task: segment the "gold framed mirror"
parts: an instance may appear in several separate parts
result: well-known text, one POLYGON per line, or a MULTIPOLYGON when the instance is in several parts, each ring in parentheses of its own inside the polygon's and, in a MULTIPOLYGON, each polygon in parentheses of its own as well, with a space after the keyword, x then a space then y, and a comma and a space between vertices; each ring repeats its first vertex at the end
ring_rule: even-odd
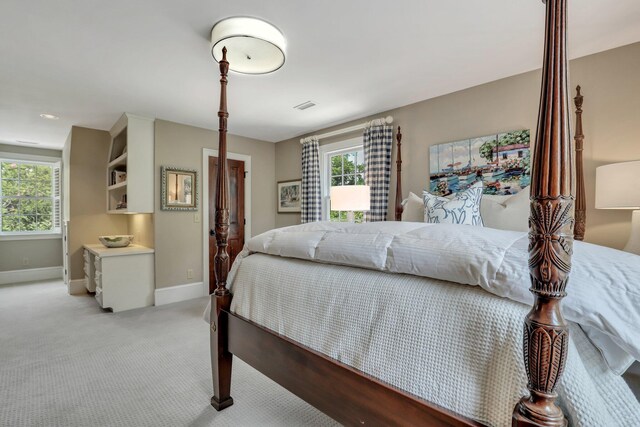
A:
POLYGON ((194 211, 198 209, 198 172, 194 170, 166 166, 162 166, 161 205, 161 210, 194 211))

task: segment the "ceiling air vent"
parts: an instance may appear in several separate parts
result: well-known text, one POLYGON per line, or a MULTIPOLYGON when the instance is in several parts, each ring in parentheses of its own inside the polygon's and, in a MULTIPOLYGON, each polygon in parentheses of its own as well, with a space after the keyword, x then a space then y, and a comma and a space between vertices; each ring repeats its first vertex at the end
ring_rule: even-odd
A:
POLYGON ((295 106, 292 108, 297 109, 302 111, 315 106, 317 105, 313 102, 311 101, 307 101, 303 103, 295 106))

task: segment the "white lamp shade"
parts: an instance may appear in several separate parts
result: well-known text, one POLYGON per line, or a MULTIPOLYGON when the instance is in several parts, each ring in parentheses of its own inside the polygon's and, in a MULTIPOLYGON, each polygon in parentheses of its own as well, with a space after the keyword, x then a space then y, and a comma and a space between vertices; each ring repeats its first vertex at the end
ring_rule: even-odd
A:
POLYGON ((640 209, 640 161, 627 162, 611 164, 596 168, 596 200, 595 204, 597 209, 640 209))
POLYGON ((274 26, 264 21, 255 18, 245 17, 231 17, 216 23, 211 32, 211 48, 214 59, 218 62, 222 59, 222 48, 227 47, 227 58, 230 70, 241 73, 250 74, 263 74, 272 72, 282 67, 285 61, 285 39, 282 33, 274 26))
POLYGON ((331 210, 344 211, 366 211, 370 210, 370 187, 365 185, 347 185, 345 186, 337 186, 331 187, 330 193, 331 205, 331 210))

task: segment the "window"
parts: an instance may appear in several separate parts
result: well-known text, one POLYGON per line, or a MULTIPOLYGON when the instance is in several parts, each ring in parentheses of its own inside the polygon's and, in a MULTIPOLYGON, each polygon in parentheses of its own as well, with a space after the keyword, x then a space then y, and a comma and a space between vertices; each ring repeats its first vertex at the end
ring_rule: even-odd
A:
POLYGON ((60 234, 61 203, 60 196, 60 161, 44 161, 20 160, 0 157, 0 235, 17 235, 60 234))
MULTIPOLYGON (((321 170, 323 203, 323 220, 327 220, 343 222, 347 221, 347 211, 334 211, 330 210, 330 190, 332 186, 353 185, 364 185, 364 155, 361 137, 336 143, 324 145, 320 147, 321 170)), ((364 213, 361 211, 355 213, 355 218, 356 222, 362 222, 364 218, 364 213)))

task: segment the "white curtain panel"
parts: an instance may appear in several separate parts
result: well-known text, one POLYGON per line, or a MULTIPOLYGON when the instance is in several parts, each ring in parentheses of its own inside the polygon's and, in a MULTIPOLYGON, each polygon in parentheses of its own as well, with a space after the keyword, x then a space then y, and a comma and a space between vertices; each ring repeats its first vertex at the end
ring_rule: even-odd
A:
POLYGON ((374 124, 364 129, 363 142, 365 166, 365 184, 370 186, 371 194, 371 206, 370 211, 365 213, 365 221, 369 222, 382 221, 386 221, 388 202, 391 168, 391 156, 393 141, 393 126, 381 124, 374 124))

